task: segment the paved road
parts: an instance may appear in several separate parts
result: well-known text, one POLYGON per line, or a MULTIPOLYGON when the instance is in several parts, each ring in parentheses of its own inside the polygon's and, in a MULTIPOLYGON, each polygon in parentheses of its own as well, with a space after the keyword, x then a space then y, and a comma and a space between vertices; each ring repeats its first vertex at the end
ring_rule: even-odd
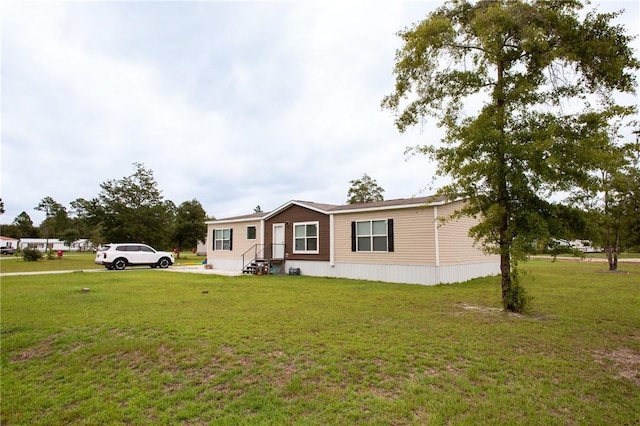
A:
MULTIPOLYGON (((586 258, 563 256, 558 256, 555 260, 570 261, 588 262, 601 263, 608 263, 608 258, 586 258)), ((618 258, 618 264, 623 263, 640 263, 640 258, 618 258)), ((530 257, 533 259, 543 259, 553 260, 552 256, 546 255, 536 255, 530 257)))

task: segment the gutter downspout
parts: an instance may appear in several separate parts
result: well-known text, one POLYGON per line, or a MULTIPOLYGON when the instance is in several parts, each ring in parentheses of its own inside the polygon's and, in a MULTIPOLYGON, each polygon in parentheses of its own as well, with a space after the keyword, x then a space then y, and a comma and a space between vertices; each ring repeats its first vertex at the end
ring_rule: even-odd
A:
POLYGON ((435 247, 435 263, 438 268, 440 266, 439 251, 439 236, 438 215, 438 210, 437 206, 434 206, 434 225, 435 247))
POLYGON ((436 278, 437 284, 440 284, 440 269, 439 248, 439 237, 438 214, 438 210, 437 206, 434 206, 434 224, 435 254, 436 278))
POLYGON ((261 219, 260 222, 260 237, 259 244, 263 246, 264 247, 265 228, 265 223, 264 219, 261 219))

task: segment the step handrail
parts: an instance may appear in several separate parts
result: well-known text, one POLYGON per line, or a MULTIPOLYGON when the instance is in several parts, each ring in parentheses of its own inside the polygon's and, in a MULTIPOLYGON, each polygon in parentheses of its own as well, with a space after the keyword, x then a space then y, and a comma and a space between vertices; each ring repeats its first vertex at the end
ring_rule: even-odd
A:
MULTIPOLYGON (((259 254, 260 255, 264 256, 268 249, 269 256, 265 257, 270 263, 273 259, 273 246, 286 246, 282 243, 278 244, 268 243, 270 244, 255 244, 244 252, 241 257, 242 257, 242 271, 246 270, 248 266, 255 262, 259 258, 259 254), (245 261, 246 257, 251 259, 249 261, 245 261), (253 251, 252 255, 247 256, 251 251, 253 251)), ((284 260, 284 256, 283 258, 278 258, 278 260, 284 260)))

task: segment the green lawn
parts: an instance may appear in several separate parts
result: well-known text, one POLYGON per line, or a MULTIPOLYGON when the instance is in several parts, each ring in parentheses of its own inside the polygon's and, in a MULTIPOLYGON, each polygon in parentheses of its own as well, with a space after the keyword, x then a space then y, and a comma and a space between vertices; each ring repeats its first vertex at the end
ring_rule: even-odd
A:
POLYGON ((432 287, 298 276, 226 277, 147 270, 2 277, 2 335, 1 424, 57 425, 76 424, 321 424, 639 424, 640 416, 640 264, 623 264, 621 273, 605 273, 606 265, 587 262, 555 262, 537 260, 524 264, 524 284, 533 298, 533 311, 527 316, 501 314, 498 278, 480 279, 461 284, 432 287))
MULTIPOLYGON (((25 261, 18 255, 0 257, 0 273, 26 272, 43 271, 75 271, 95 269, 104 269, 103 266, 95 264, 95 253, 89 252, 80 253, 76 252, 69 253, 65 252, 61 258, 56 256, 51 259, 45 257, 37 262, 29 262, 25 261)), ((176 264, 199 264, 206 258, 187 252, 180 253, 180 259, 176 259, 176 264)))

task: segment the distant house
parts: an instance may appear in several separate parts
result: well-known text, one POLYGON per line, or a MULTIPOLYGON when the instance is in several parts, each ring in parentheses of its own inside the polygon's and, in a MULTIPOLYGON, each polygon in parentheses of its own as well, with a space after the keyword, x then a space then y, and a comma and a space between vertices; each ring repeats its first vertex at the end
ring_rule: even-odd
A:
MULTIPOLYGON (((79 251, 91 251, 95 248, 92 242, 87 239, 79 239, 75 241, 69 246, 64 243, 66 242, 53 238, 49 238, 48 241, 48 248, 55 251, 70 251, 74 252, 79 251)), ((21 250, 25 248, 37 249, 38 250, 44 252, 47 243, 47 239, 43 238, 21 238, 19 241, 19 246, 21 250)))
POLYGON ((18 247, 18 243, 19 241, 18 239, 2 236, 0 236, 0 250, 3 254, 7 253, 8 254, 13 254, 18 247))
POLYGON ((32 249, 36 249, 42 252, 44 252, 48 249, 56 251, 60 250, 63 251, 69 251, 69 247, 64 244, 64 242, 57 239, 49 238, 48 240, 43 238, 20 238, 19 245, 21 251, 27 248, 32 249))
POLYGON ((461 201, 450 202, 438 197, 420 197, 350 205, 335 205, 293 200, 286 203, 271 212, 259 213, 207 221, 207 261, 214 269, 253 272, 257 265, 266 272, 285 272, 298 269, 304 275, 361 279, 429 285, 464 281, 472 278, 499 274, 499 257, 484 254, 468 235, 469 228, 478 222, 475 218, 441 221, 463 205, 461 201))
POLYGON ((87 239, 79 239, 75 241, 69 246, 69 251, 78 251, 82 252, 89 251, 93 251, 95 248, 93 242, 87 239))

